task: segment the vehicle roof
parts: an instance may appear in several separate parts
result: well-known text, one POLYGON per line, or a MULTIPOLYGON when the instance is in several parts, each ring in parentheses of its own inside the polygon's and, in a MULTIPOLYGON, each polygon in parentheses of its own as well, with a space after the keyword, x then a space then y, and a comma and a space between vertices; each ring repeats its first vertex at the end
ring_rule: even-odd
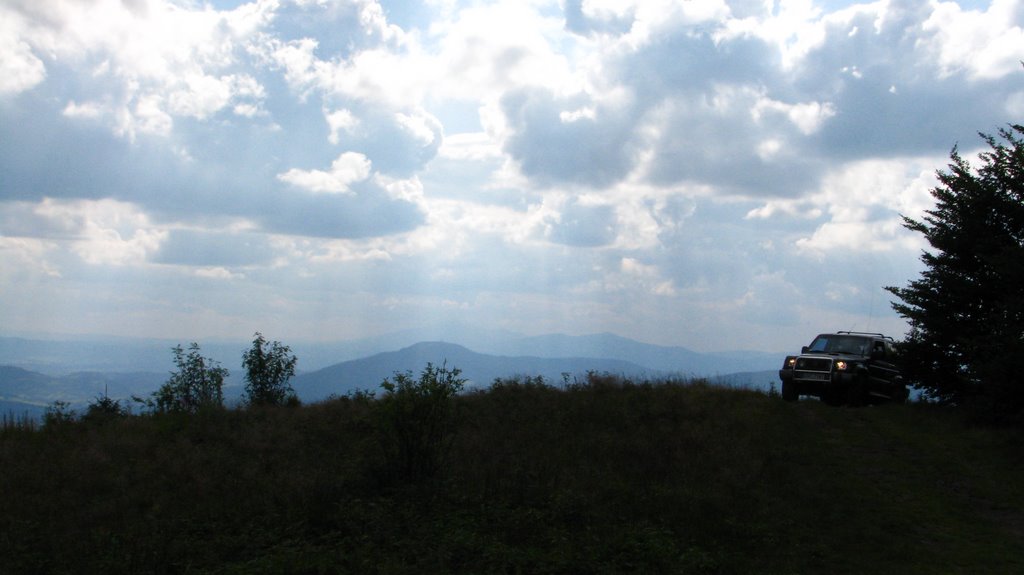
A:
POLYGON ((836 331, 838 332, 820 333, 817 337, 838 335, 849 336, 855 336, 872 337, 892 341, 894 339, 890 336, 886 336, 881 333, 866 332, 846 331, 836 331))

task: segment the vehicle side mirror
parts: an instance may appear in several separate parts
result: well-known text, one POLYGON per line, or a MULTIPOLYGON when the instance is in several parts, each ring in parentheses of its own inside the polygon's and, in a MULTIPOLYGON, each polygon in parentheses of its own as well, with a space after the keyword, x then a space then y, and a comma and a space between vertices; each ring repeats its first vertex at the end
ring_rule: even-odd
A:
POLYGON ((810 350, 809 346, 802 346, 801 351, 802 354, 805 354, 809 352, 810 350))

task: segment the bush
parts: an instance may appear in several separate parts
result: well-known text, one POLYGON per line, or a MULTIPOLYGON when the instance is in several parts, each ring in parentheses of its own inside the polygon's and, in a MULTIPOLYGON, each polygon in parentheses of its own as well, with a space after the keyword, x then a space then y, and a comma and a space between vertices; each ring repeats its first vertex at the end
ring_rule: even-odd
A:
POLYGON ((43 423, 45 428, 55 428, 73 422, 77 419, 77 412, 70 407, 70 403, 58 400, 46 407, 43 418, 43 423))
POLYGON ((172 348, 178 370, 172 373, 168 381, 157 390, 147 405, 159 412, 180 412, 195 413, 201 409, 213 407, 218 408, 223 406, 223 380, 228 374, 228 370, 221 367, 217 361, 201 356, 198 343, 191 343, 188 353, 179 345, 172 348))
POLYGON ((393 380, 385 379, 381 386, 385 393, 376 404, 380 436, 387 469, 392 478, 401 481, 417 482, 435 477, 442 466, 450 443, 455 414, 453 398, 463 389, 466 379, 460 378, 461 370, 457 368, 437 367, 429 363, 416 380, 410 372, 394 374, 393 380))

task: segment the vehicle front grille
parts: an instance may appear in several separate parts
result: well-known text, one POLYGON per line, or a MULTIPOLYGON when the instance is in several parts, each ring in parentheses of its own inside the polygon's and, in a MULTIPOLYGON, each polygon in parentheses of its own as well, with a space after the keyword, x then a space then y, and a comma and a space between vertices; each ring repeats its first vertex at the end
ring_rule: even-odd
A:
POLYGON ((826 382, 831 379, 831 371, 833 362, 831 358, 811 357, 799 357, 794 367, 794 379, 805 381, 813 381, 826 382))
POLYGON ((819 371, 830 372, 832 367, 832 359, 828 358, 812 357, 799 357, 796 362, 795 367, 796 370, 819 371))

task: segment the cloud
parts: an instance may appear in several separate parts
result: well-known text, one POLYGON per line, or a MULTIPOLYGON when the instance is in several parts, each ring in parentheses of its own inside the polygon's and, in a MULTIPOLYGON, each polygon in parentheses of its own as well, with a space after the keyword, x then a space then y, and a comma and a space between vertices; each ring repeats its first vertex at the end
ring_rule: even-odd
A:
POLYGON ((330 171, 292 169, 278 175, 278 179, 294 186, 318 193, 351 193, 349 186, 354 183, 364 181, 371 175, 371 164, 363 154, 352 152, 345 152, 332 162, 330 171))
POLYGON ((282 192, 273 199, 268 199, 264 209, 253 213, 253 217, 262 230, 272 233, 325 238, 361 238, 390 235, 409 231, 423 223, 423 213, 416 204, 407 200, 393 197, 378 182, 366 181, 351 194, 301 194, 282 192))
POLYGON ((232 272, 226 268, 220 267, 215 267, 211 268, 202 268, 196 269, 194 273, 197 277, 216 280, 236 280, 245 278, 244 274, 232 272))
POLYGON ((631 28, 635 17, 635 8, 625 3, 607 2, 588 0, 570 0, 565 3, 565 12, 566 28, 577 34, 589 35, 598 34, 624 34, 631 28))
POLYGON ((616 237, 616 227, 615 211, 611 206, 603 205, 584 204, 573 198, 560 211, 557 216, 550 221, 547 236, 553 242, 566 245, 580 247, 597 247, 610 244, 616 237))
POLYGON ((75 78, 85 86, 103 93, 100 100, 83 102, 99 113, 118 135, 131 139, 143 134, 168 135, 176 117, 203 119, 225 109, 235 109, 247 115, 258 109, 264 92, 250 75, 226 72, 241 63, 247 48, 272 18, 275 0, 260 0, 223 13, 209 9, 190 9, 162 0, 141 1, 128 10, 117 0, 98 0, 86 3, 59 0, 43 3, 17 2, 4 10, 14 23, 10 32, 16 39, 10 57, 22 64, 18 92, 39 84, 39 74, 23 72, 39 68, 33 61, 35 52, 49 54, 55 73, 63 75, 65 66, 88 72, 75 78), (25 54, 27 46, 33 54, 25 54))
POLYGON ((605 109, 579 113, 588 103, 585 96, 558 100, 551 92, 523 90, 507 94, 502 101, 502 110, 506 118, 508 132, 503 149, 518 162, 523 174, 543 185, 573 183, 600 186, 611 185, 627 176, 634 166, 635 153, 632 138, 632 125, 616 111, 605 109))
POLYGON ((585 80, 573 67, 570 55, 559 49, 565 38, 564 20, 558 14, 541 10, 527 2, 505 0, 487 4, 475 5, 460 10, 450 19, 437 22, 430 30, 436 56, 428 61, 433 67, 429 68, 430 94, 437 97, 489 102, 500 98, 505 93, 523 88, 546 89, 561 95, 578 91, 585 80), (437 83, 435 78, 445 78, 437 83))
POLYGON ((340 143, 342 132, 351 132, 358 128, 359 120, 348 109, 340 109, 329 112, 325 112, 325 117, 327 121, 330 131, 328 138, 329 142, 336 145, 340 143))
MULTIPOLYGON (((588 82, 574 95, 540 87, 506 91, 501 106, 504 149, 517 162, 521 173, 542 187, 572 182, 606 187, 624 179, 646 157, 649 181, 661 184, 700 182, 732 195, 791 196, 813 191, 830 161, 855 160, 877 154, 944 150, 959 137, 991 122, 992 110, 1007 109, 1008 67, 1000 64, 1000 74, 947 74, 948 66, 933 64, 934 46, 950 45, 924 22, 943 21, 942 10, 921 2, 897 4, 864 4, 829 13, 789 4, 775 15, 751 8, 744 19, 731 19, 722 12, 671 11, 654 26, 639 25, 641 6, 568 3, 566 17, 570 30, 593 36, 606 57, 601 62, 578 60, 588 82), (593 95, 611 91, 631 95, 606 109, 593 95), (613 32, 586 24, 584 16, 615 23, 613 32), (935 109, 956 110, 946 122, 933 122, 935 109), (783 55, 782 69, 774 58, 783 55)), ((1020 26, 992 22, 1003 37, 1013 38, 1020 26)), ((990 42, 983 34, 963 32, 977 42, 990 42)), ((1006 8, 994 5, 988 12, 1005 16, 1006 8)))
POLYGON ((1012 0, 993 0, 985 11, 966 10, 954 2, 938 3, 921 28, 928 36, 925 42, 926 49, 937 57, 938 64, 944 77, 952 75, 965 69, 971 79, 991 80, 1019 73, 1020 69, 1020 47, 1024 42, 1024 30, 1020 22, 1020 3, 1012 0))
POLYGON ((525 330, 612 331, 667 343, 738 347, 741 336, 753 347, 771 348, 830 322, 847 327, 871 315, 899 328, 877 286, 902 283, 918 269, 919 240, 900 226, 900 213, 913 216, 932 205, 927 191, 952 146, 975 147, 977 131, 993 132, 1024 110, 1019 63, 1022 21, 1019 1, 997 0, 979 8, 921 0, 860 3, 634 0, 629 1, 380 3, 373 0, 252 0, 248 2, 13 0, 0 7, 0 249, 13 266, 0 270, 2 297, 27 312, 3 310, 5 323, 92 326, 229 332, 266 316, 297 333, 358 336, 387 324, 400 328, 457 311, 492 325, 525 330), (28 299, 81 304, 34 305, 28 299))
POLYGON ((825 251, 864 251, 871 252, 897 250, 915 251, 921 249, 921 239, 903 228, 901 216, 920 218, 933 203, 929 190, 937 185, 933 167, 942 164, 941 156, 882 160, 866 160, 848 164, 825 175, 817 192, 801 199, 773 200, 747 213, 747 218, 753 220, 775 217, 779 215, 816 220, 827 217, 809 237, 798 238, 795 245, 801 250, 819 254, 825 251))
POLYGON ((364 115, 361 121, 363 127, 351 139, 352 145, 363 151, 372 161, 376 169, 384 174, 396 177, 409 177, 421 170, 435 157, 443 141, 442 127, 439 121, 421 108, 402 112, 379 113, 370 112, 364 115))
POLYGON ((156 251, 168 233, 152 223, 148 217, 132 204, 110 200, 90 200, 62 201, 46 199, 38 203, 17 202, 0 204, 0 234, 6 237, 36 238, 54 244, 64 244, 85 263, 93 265, 127 265, 144 263, 150 254, 156 251))
POLYGON ((175 229, 168 232, 158 251, 150 258, 154 263, 193 266, 208 270, 271 265, 278 255, 276 248, 265 235, 249 231, 229 232, 205 230, 175 229))
POLYGON ((0 293, 12 298, 11 302, 15 298, 13 286, 27 286, 38 285, 41 278, 56 279, 61 277, 61 272, 58 266, 53 265, 49 260, 50 253, 58 248, 56 244, 34 238, 0 235, 0 253, 6 263, 0 271, 0 293))
POLYGON ((15 12, 5 7, 0 7, 0 96, 24 92, 36 86, 46 78, 46 71, 44 63, 33 53, 30 45, 19 37, 18 31, 24 24, 15 12))

